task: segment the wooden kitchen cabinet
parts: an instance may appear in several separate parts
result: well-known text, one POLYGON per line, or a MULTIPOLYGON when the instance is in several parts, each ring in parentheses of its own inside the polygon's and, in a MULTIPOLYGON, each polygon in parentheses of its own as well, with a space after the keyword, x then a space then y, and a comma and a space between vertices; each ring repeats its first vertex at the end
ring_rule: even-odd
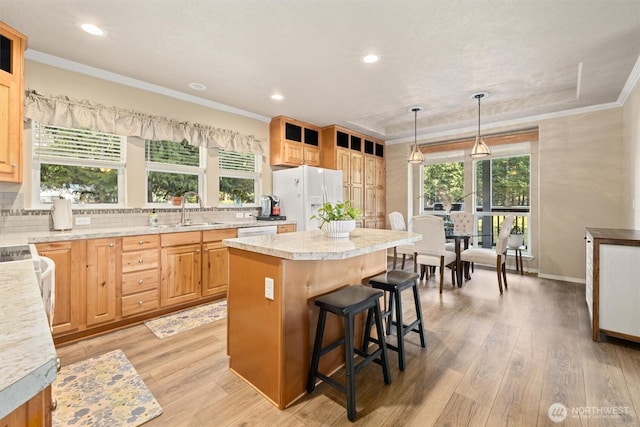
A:
POLYGON ((209 230, 202 233, 203 250, 202 269, 202 296, 212 296, 217 295, 226 296, 229 279, 229 249, 222 242, 223 239, 238 237, 235 229, 224 229, 222 230, 209 230))
POLYGON ((51 412, 52 408, 51 389, 51 385, 46 388, 9 414, 0 420, 0 427, 48 427, 52 425, 52 417, 51 412))
POLYGON ((0 63, 0 181, 7 182, 22 182, 23 120, 24 75, 24 52, 27 42, 27 37, 12 28, 0 22, 0 55, 2 59, 0 63))
POLYGON ((161 307, 197 300, 201 295, 201 234, 198 230, 193 232, 170 233, 161 235, 161 269, 160 302, 161 307))
POLYGON ((380 140, 335 125, 322 128, 322 166, 331 169, 341 170, 343 174, 343 200, 351 200, 354 206, 362 209, 363 217, 358 226, 377 228, 385 228, 385 180, 384 143, 380 140))
POLYGON ((270 123, 270 164, 273 166, 298 166, 303 165, 320 166, 320 156, 321 128, 316 126, 283 116, 273 117, 270 123))
POLYGON ((53 334, 66 333, 86 328, 85 316, 86 310, 86 276, 85 272, 86 252, 86 244, 82 239, 75 241, 63 241, 37 244, 36 247, 39 254, 50 258, 54 261, 56 266, 55 275, 55 306, 53 324, 53 334))
POLYGON ((87 326, 108 322, 116 319, 117 258, 120 253, 121 238, 103 238, 86 240, 87 261, 86 276, 86 322, 87 326))
POLYGON ((285 224, 283 225, 278 225, 277 228, 277 232, 278 234, 282 233, 295 232, 296 230, 296 224, 285 224))
POLYGON ((160 247, 160 236, 156 234, 146 235, 126 236, 122 238, 121 271, 121 291, 120 308, 122 317, 128 317, 155 310, 159 308, 159 295, 160 257, 159 253, 160 247))
POLYGON ((640 259, 640 230, 607 229, 601 228, 587 228, 585 237, 586 245, 586 279, 585 298, 589 311, 592 327, 592 337, 594 341, 599 341, 602 334, 637 342, 640 342, 640 287, 637 280, 638 263, 640 259))

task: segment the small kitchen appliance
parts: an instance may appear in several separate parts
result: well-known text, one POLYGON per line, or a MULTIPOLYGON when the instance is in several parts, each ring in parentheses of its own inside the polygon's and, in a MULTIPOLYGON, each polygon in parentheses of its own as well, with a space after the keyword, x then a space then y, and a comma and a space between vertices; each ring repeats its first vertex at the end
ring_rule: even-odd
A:
POLYGON ((287 218, 281 215, 280 200, 278 196, 274 195, 263 195, 261 198, 261 214, 255 218, 258 220, 284 220, 287 218))
POLYGON ((71 200, 60 197, 52 200, 51 214, 53 222, 52 230, 71 230, 73 221, 72 217, 71 200))

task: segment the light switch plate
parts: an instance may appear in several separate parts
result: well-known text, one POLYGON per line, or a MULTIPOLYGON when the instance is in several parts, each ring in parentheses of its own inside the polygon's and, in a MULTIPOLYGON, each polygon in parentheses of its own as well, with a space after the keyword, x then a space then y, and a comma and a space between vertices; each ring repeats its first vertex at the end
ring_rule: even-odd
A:
POLYGON ((269 299, 270 300, 274 300, 274 282, 273 278, 265 277, 265 298, 269 299))
POLYGON ((78 225, 90 225, 91 223, 91 217, 75 217, 75 224, 78 225))

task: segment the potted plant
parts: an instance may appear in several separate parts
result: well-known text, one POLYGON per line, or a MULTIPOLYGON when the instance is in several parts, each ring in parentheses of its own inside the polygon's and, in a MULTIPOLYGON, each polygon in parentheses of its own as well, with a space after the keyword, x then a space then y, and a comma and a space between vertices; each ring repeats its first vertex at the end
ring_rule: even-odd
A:
POLYGON ((511 230, 507 243, 507 247, 511 249, 516 249, 523 245, 524 241, 524 233, 523 229, 516 224, 511 230))
POLYGON ((352 206, 352 202, 348 200, 347 201, 334 203, 328 202, 324 203, 310 219, 316 219, 320 221, 319 228, 329 237, 348 237, 350 232, 354 229, 356 220, 361 214, 361 209, 352 206))

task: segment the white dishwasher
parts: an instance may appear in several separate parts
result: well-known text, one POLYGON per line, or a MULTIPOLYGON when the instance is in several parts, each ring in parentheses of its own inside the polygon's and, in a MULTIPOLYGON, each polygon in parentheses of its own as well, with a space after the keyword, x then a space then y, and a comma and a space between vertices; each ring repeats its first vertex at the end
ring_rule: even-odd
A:
POLYGON ((265 235, 270 235, 277 234, 277 225, 270 225, 268 226, 262 226, 250 227, 238 228, 237 233, 237 238, 244 237, 251 237, 265 235))

